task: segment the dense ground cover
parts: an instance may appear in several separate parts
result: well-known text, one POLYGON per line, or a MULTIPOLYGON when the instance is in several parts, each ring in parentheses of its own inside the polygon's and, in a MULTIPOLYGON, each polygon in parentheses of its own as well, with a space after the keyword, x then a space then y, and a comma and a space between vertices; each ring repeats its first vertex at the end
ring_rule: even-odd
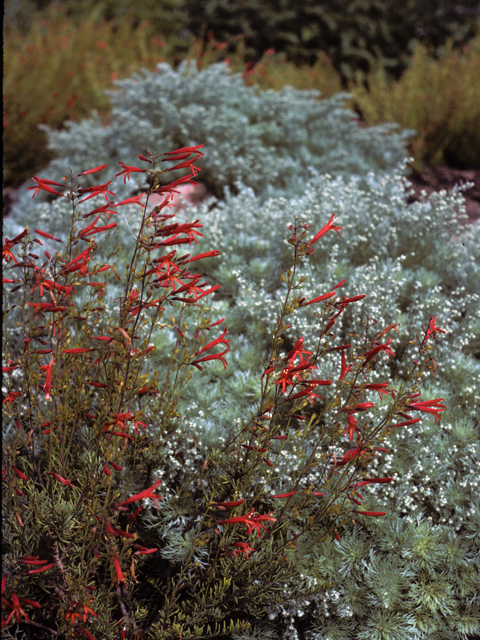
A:
MULTIPOLYGON (((346 312, 337 330, 338 340, 362 342, 357 328, 364 322, 400 323, 393 345, 397 358, 378 362, 374 373, 398 388, 416 349, 408 340, 434 314, 446 334, 438 338, 435 376, 421 381, 431 397, 444 398, 447 408, 440 424, 433 418, 391 434, 384 444, 391 450, 376 462, 377 475, 395 478, 387 490, 370 492, 364 506, 389 513, 385 520, 343 526, 340 539, 324 542, 299 561, 294 579, 303 595, 286 604, 272 604, 254 631, 238 633, 235 638, 304 638, 312 639, 376 638, 469 639, 478 636, 480 567, 477 531, 480 526, 480 506, 478 501, 480 377, 480 260, 479 225, 460 227, 465 214, 461 188, 435 194, 407 205, 406 146, 411 134, 390 126, 358 128, 355 114, 344 108, 345 94, 319 101, 316 93, 290 89, 258 92, 221 64, 200 71, 195 64, 174 68, 162 63, 155 72, 146 71, 114 84, 110 122, 106 124, 96 115, 59 131, 46 129, 56 158, 40 176, 57 178, 73 166, 79 170, 105 162, 135 164, 139 146, 158 150, 204 144, 201 178, 215 197, 184 217, 203 220, 203 251, 221 249, 222 257, 205 271, 210 283, 223 285, 209 304, 212 316, 224 317, 230 336, 229 367, 212 363, 201 386, 191 386, 181 398, 177 428, 172 431, 163 468, 157 471, 164 481, 163 519, 150 521, 160 545, 168 532, 163 558, 180 558, 184 552, 185 518, 177 487, 193 478, 196 467, 246 419, 258 399, 258 383, 282 291, 277 278, 288 260, 288 227, 294 216, 320 229, 335 212, 344 227, 342 238, 326 236, 306 269, 303 293, 309 300, 345 278, 345 292, 368 296, 346 312), (175 454, 188 450, 192 465, 181 465, 175 454)), ((69 235, 65 222, 68 208, 62 199, 40 202, 23 188, 4 230, 12 238, 34 219, 36 226, 56 236, 69 235)), ((134 206, 118 224, 121 263, 131 249, 139 213, 134 206)), ((317 329, 314 311, 301 318, 294 314, 288 338, 292 344, 300 333, 312 347, 317 329)), ((155 340, 154 370, 164 371, 172 335, 163 331, 155 340)), ((271 489, 281 493, 296 464, 291 451, 282 460, 280 478, 271 489)), ((142 177, 125 184, 120 176, 111 184, 118 197, 129 196, 143 184, 142 177)), ((327 357, 321 375, 334 378, 339 354, 327 357)), ((6 333, 12 345, 21 338, 11 324, 6 333)), ((119 291, 112 290, 111 304, 119 291)))

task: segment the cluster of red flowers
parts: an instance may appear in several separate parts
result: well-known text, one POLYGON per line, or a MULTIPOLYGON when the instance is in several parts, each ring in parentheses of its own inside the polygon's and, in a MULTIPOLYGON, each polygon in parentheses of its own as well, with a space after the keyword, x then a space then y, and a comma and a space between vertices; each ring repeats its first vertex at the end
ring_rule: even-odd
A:
MULTIPOLYGON (((43 245, 39 237, 29 241, 27 228, 12 240, 4 239, 3 256, 8 269, 24 269, 25 278, 3 278, 3 284, 13 284, 12 293, 20 289, 52 300, 48 302, 28 302, 34 320, 44 321, 43 330, 48 324, 50 341, 43 340, 39 331, 25 337, 22 358, 7 361, 2 369, 6 374, 24 368, 29 354, 34 355, 39 369, 42 399, 55 401, 60 397, 66 374, 75 370, 79 361, 90 366, 93 378, 85 382, 98 394, 114 385, 131 391, 135 402, 148 394, 159 393, 149 385, 137 389, 106 377, 105 369, 119 351, 127 362, 145 357, 156 348, 152 345, 134 348, 143 310, 150 309, 159 316, 168 304, 196 305, 201 299, 217 290, 220 285, 210 286, 200 274, 189 271, 191 263, 221 254, 217 249, 193 256, 188 253, 179 256, 173 246, 197 244, 202 226, 197 220, 180 224, 171 221, 172 215, 165 213, 177 185, 192 181, 200 169, 194 164, 203 155, 197 146, 180 148, 156 158, 139 155, 139 159, 153 167, 149 170, 120 163, 125 183, 132 173, 148 173, 151 178, 149 193, 165 194, 163 202, 148 215, 143 193, 116 203, 108 198, 110 182, 91 187, 72 187, 67 196, 79 205, 100 194, 107 203, 82 215, 81 219, 94 218, 70 239, 70 250, 78 240, 90 245, 75 256, 52 256, 45 250, 47 261, 39 267, 35 262, 39 257, 27 250, 28 242, 43 245), (91 277, 111 271, 121 280, 113 265, 103 264, 92 267, 95 245, 91 237, 113 230, 118 224, 110 221, 120 206, 138 203, 144 214, 136 248, 148 257, 148 266, 141 274, 128 272, 125 294, 120 300, 120 325, 110 329, 110 335, 87 335, 94 342, 75 346, 65 336, 65 326, 72 317, 79 323, 87 322, 87 316, 74 314, 76 287, 91 286, 96 305, 92 312, 103 312, 102 300, 107 283, 91 281, 91 277), (157 184, 155 166, 158 161, 178 163, 163 172, 187 168, 190 173, 164 186, 157 184), (21 258, 12 251, 22 245, 25 250, 21 258), (141 233, 148 225, 153 232, 147 235, 141 233), (48 271, 53 263, 57 269, 48 271)), ((304 348, 304 337, 299 337, 286 357, 278 361, 273 358, 263 374, 274 389, 276 407, 308 398, 311 404, 322 396, 315 394, 316 387, 333 385, 331 380, 316 378, 313 372, 318 368, 312 352, 304 348)), ((349 386, 349 404, 341 407, 337 414, 348 422, 342 434, 357 444, 331 460, 330 474, 342 473, 351 466, 371 461, 377 452, 389 451, 383 447, 372 446, 358 415, 375 407, 374 402, 364 402, 363 394, 366 390, 395 397, 395 392, 387 382, 367 383, 349 386)), ((104 479, 124 467, 112 460, 112 439, 123 438, 124 448, 139 435, 139 427, 149 429, 142 412, 120 402, 99 425, 105 447, 101 464, 104 479)), ((111 561, 115 587, 126 582, 115 540, 135 540, 135 534, 118 527, 103 514, 92 514, 101 527, 111 561)), ((310 300, 298 299, 296 308, 325 302, 329 311, 323 333, 327 335, 348 305, 363 299, 366 295, 346 296, 335 302, 336 290, 345 283, 343 279, 329 291, 310 300)), ((419 421, 407 412, 415 411, 431 414, 438 425, 445 407, 440 399, 422 401, 415 392, 409 396, 398 414, 406 420, 390 427, 408 426, 419 421)), ((225 327, 222 333, 191 354, 189 364, 202 371, 202 363, 218 359, 227 368, 225 354, 231 350, 225 327)), ((12 621, 29 620, 23 605, 41 608, 38 602, 17 596, 10 583, 9 597, 4 595, 9 577, 9 573, 2 579, 2 609, 8 609, 8 616, 0 618, 2 629, 12 621)), ((272 510, 262 516, 252 506, 247 514, 214 521, 216 525, 245 525, 248 534, 261 536, 261 531, 268 531, 263 522, 277 522, 272 510)), ((391 337, 384 342, 379 342, 394 325, 389 325, 361 356, 360 372, 365 378, 377 356, 382 352, 394 356, 391 337)), ((90 607, 91 593, 86 593, 79 599, 70 601, 65 619, 75 628, 80 621, 86 623, 88 615, 98 616, 90 607)), ((156 506, 161 498, 155 491, 162 481, 157 480, 152 486, 107 508, 113 512, 128 512, 128 505, 147 499, 153 500, 156 506)), ((296 256, 313 253, 312 245, 330 230, 340 233, 333 214, 328 223, 307 242, 292 236, 296 256)), ((357 491, 362 485, 390 483, 393 479, 375 477, 349 483, 346 496, 356 506, 362 506, 363 496, 357 491)), ((27 574, 36 574, 52 570, 60 561, 50 562, 37 556, 17 558, 19 565, 37 566, 27 574)), ((35 177, 34 196, 42 191, 65 198, 65 184, 35 177)), ((267 452, 271 440, 288 438, 276 431, 257 444, 243 444, 247 456, 267 452)), ((351 371, 354 363, 347 364, 347 351, 353 345, 345 344, 328 349, 340 352, 339 385, 351 371)), ((2 477, 28 482, 32 479, 10 463, 2 470, 2 477)), ((47 473, 63 486, 60 490, 71 493, 81 490, 64 475, 51 471, 47 473)), ((246 560, 255 549, 249 542, 231 542, 234 557, 244 552, 246 560)), ((435 316, 430 319, 420 350, 439 332, 435 316)), ((54 412, 52 419, 40 425, 44 436, 54 437, 58 426, 54 412)), ((8 409, 21 398, 22 393, 10 390, 3 401, 8 409)), ((219 509, 236 508, 246 501, 242 499, 214 504, 219 509)), ((257 424, 272 419, 272 405, 257 415, 257 424)), ((294 489, 269 498, 290 500, 298 491, 298 481, 294 489)), ((222 323, 223 318, 195 332, 194 339, 222 323)), ((376 517, 386 513, 354 509, 352 513, 376 517)), ((62 244, 60 239, 41 230, 34 231, 39 236, 62 244)), ((133 555, 157 552, 136 543, 138 549, 133 555)), ((102 171, 106 164, 81 173, 77 177, 102 171)), ((84 417, 94 423, 98 416, 84 412, 84 417)), ((89 630, 79 627, 85 637, 95 640, 89 630)), ((321 497, 326 494, 309 488, 308 494, 321 497)), ((127 518, 135 521, 142 506, 127 518)), ((258 457, 270 467, 274 464, 265 457, 258 457)), ((23 496, 20 486, 14 485, 17 496, 23 496)), ((20 514, 15 512, 18 522, 24 527, 20 514)), ((181 338, 185 337, 181 329, 174 327, 181 338)), ((304 225, 303 238, 311 225, 304 225)), ((23 428, 20 421, 15 419, 17 429, 23 428)), ((135 579, 133 558, 131 572, 135 579)))
MULTIPOLYGON (((293 348, 286 357, 286 364, 282 369, 278 379, 274 385, 282 385, 282 394, 286 392, 288 386, 294 387, 298 384, 306 387, 287 397, 286 401, 290 402, 307 396, 313 405, 313 397, 322 398, 312 391, 318 386, 327 386, 332 384, 332 380, 308 379, 302 378, 301 374, 310 372, 318 367, 309 358, 313 352, 303 349, 304 342, 304 338, 298 338, 293 348), (306 359, 304 353, 308 356, 306 359), (300 360, 296 363, 297 358, 300 360)), ((262 376, 268 376, 276 370, 276 366, 271 365, 263 372, 262 376)))
MULTIPOLYGON (((146 355, 155 348, 151 345, 144 350, 132 348, 136 324, 143 309, 154 308, 164 312, 164 303, 195 304, 221 286, 208 286, 208 282, 201 283, 201 275, 190 272, 189 265, 200 260, 220 255, 218 249, 193 256, 188 253, 177 257, 177 248, 150 261, 153 267, 143 274, 144 285, 141 293, 133 287, 134 277, 129 280, 122 306, 127 310, 127 320, 113 330, 111 336, 89 335, 98 344, 71 346, 65 343, 63 329, 75 306, 73 296, 81 285, 93 287, 100 303, 107 282, 91 282, 92 276, 111 271, 121 279, 113 265, 105 264, 91 267, 95 246, 91 238, 116 228, 117 222, 110 222, 110 217, 117 215, 118 207, 135 203, 146 213, 146 205, 139 201, 145 194, 116 202, 107 197, 116 195, 108 189, 112 181, 92 187, 76 187, 65 193, 66 184, 36 177, 33 198, 41 191, 61 197, 70 197, 79 205, 101 194, 107 203, 82 214, 82 221, 93 216, 93 221, 82 227, 70 241, 72 247, 77 240, 90 242, 86 249, 67 259, 58 254, 54 258, 45 250, 46 262, 39 267, 35 261, 38 257, 30 252, 21 259, 14 252, 15 247, 23 248, 28 241, 43 246, 41 238, 63 243, 61 239, 39 229, 35 230, 37 237, 30 241, 27 228, 12 240, 4 238, 3 257, 8 269, 22 269, 29 274, 24 281, 18 278, 3 278, 3 284, 13 284, 12 293, 31 282, 30 295, 37 291, 42 299, 46 294, 52 302, 28 302, 33 318, 43 321, 47 313, 53 317, 49 324, 51 344, 39 336, 25 338, 24 358, 31 353, 40 358, 48 356, 48 362, 38 367, 45 380, 40 386, 46 400, 56 399, 59 392, 56 385, 64 363, 74 371, 78 357, 90 364, 95 376, 100 376, 105 364, 113 357, 116 347, 122 346, 130 358, 146 355), (32 351, 35 341, 50 348, 32 351), (158 299, 153 299, 149 291, 162 291, 158 299), (61 266, 50 273, 48 268, 54 263, 61 266), (102 216, 106 216, 107 224, 101 222, 102 216)), ((162 212, 168 205, 177 185, 184 183, 197 184, 192 180, 200 169, 194 164, 202 155, 200 145, 174 150, 158 158, 139 155, 139 159, 152 165, 151 171, 120 163, 125 182, 132 173, 149 173, 154 176, 155 161, 175 163, 163 172, 187 168, 190 173, 166 185, 153 185, 148 193, 164 194, 165 198, 152 214, 154 230, 147 242, 143 237, 140 243, 148 255, 175 246, 197 243, 197 237, 201 237, 199 221, 181 224, 169 222, 173 216, 162 212)), ((135 439, 128 432, 130 423, 138 436, 140 427, 149 428, 142 420, 142 412, 120 411, 112 412, 102 428, 108 449, 112 437, 120 437, 130 442, 135 439)), ((219 359, 226 369, 227 363, 224 356, 230 349, 225 328, 221 335, 196 351, 190 363, 202 371, 200 363, 219 359), (224 345, 225 349, 215 354, 214 347, 224 345)), ((12 610, 6 618, 1 618, 2 629, 15 619, 18 624, 22 615, 29 622, 22 603, 39 608, 39 603, 19 596, 10 588, 10 599, 4 594, 9 578, 7 573, 2 582, 2 607, 12 610)), ((153 492, 162 481, 158 480, 153 486, 110 507, 117 511, 126 511, 128 504, 151 498, 156 504, 161 497, 153 492)), ((85 624, 88 614, 97 615, 89 606, 90 599, 86 598, 84 604, 71 602, 66 618, 73 626, 80 618, 85 624)), ((135 539, 135 535, 113 525, 107 518, 94 514, 110 537, 135 539)), ((36 557, 18 558, 21 564, 39 565, 28 574, 50 571, 56 565, 36 557)), ((117 585, 126 581, 113 546, 111 552, 117 585)), ((122 466, 110 460, 106 453, 102 465, 105 475, 124 470, 122 466)), ((79 489, 72 481, 53 471, 47 472, 69 491, 79 489)), ((10 390, 2 402, 10 406, 21 398, 22 392, 10 390)), ((4 374, 24 367, 23 360, 7 362, 3 368, 4 374)), ((87 382, 97 390, 108 389, 111 383, 95 379, 87 382)), ((42 424, 44 436, 52 434, 57 428, 54 420, 42 424)), ((136 554, 149 554, 158 550, 137 545, 136 554)), ((24 481, 29 482, 28 476, 12 465, 13 474, 24 481)), ((155 391, 143 386, 136 394, 138 398, 155 391)), ((104 170, 105 164, 77 175, 82 176, 104 170)), ((76 321, 86 322, 87 316, 74 315, 76 321)), ((86 637, 94 638, 85 628, 79 627, 86 637)), ((223 322, 223 318, 210 324, 209 329, 223 322)), ((143 226, 151 224, 144 213, 143 226)), ((84 414, 87 419, 96 420, 96 415, 84 414)), ((21 489, 15 486, 17 495, 23 496, 21 489)), ((1 474, 5 480, 8 464, 1 474)), ((15 515, 23 527, 20 514, 15 515)), ((135 519, 141 507, 130 518, 135 519)), ((17 428, 21 429, 21 423, 16 419, 17 428)), ((92 311, 101 311, 104 307, 98 307, 92 311)))

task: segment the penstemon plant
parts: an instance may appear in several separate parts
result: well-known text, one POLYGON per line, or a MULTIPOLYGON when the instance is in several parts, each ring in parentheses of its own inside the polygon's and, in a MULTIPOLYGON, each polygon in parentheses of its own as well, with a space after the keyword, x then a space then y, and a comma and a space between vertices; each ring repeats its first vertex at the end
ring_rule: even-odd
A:
POLYGON ((221 287, 203 282, 195 262, 219 256, 218 250, 195 254, 201 222, 174 222, 170 199, 179 183, 195 184, 201 145, 138 157, 149 169, 120 164, 125 182, 132 173, 146 173, 150 181, 146 192, 115 203, 108 183, 82 188, 81 177, 102 171, 106 164, 57 182, 35 177, 34 197, 40 190, 71 200, 71 226, 68 238, 58 238, 39 229, 26 229, 15 238, 4 242, 4 413, 6 429, 2 475, 4 486, 2 610, 1 626, 5 636, 64 638, 213 638, 247 629, 253 619, 264 616, 266 605, 297 595, 295 567, 312 548, 333 537, 340 541, 342 529, 356 520, 386 516, 385 512, 363 508, 364 487, 392 482, 392 477, 378 477, 370 470, 373 459, 388 450, 383 444, 390 433, 421 421, 421 414, 432 414, 437 424, 445 407, 440 399, 420 400, 419 381, 426 369, 435 368, 430 342, 440 330, 433 316, 417 340, 418 356, 398 390, 374 378, 377 358, 394 356, 391 333, 398 324, 376 330, 376 321, 367 318, 363 334, 352 334, 351 344, 335 344, 335 323, 347 307, 366 295, 338 296, 344 280, 309 301, 302 297, 303 278, 298 275, 299 265, 314 253, 314 245, 329 231, 341 232, 333 214, 328 223, 308 240, 310 224, 296 219, 291 226, 292 265, 280 276, 286 288, 261 379, 261 396, 256 411, 221 449, 212 449, 186 485, 173 488, 184 512, 176 520, 158 492, 163 481, 154 474, 167 465, 170 442, 182 421, 177 408, 186 384, 194 384, 207 362, 218 359, 226 370, 230 345, 222 319, 213 319, 204 299, 221 287), (134 249, 126 265, 116 265, 119 210, 134 202, 142 211, 134 249), (319 343, 310 351, 301 335, 288 343, 288 316, 315 304, 319 343), (171 332, 172 346, 163 368, 151 370, 152 338, 159 331, 171 332), (334 380, 322 378, 322 360, 338 353, 338 377, 334 380), (19 344, 7 344, 7 326, 15 322, 23 338, 19 344), (299 461, 296 472, 287 477, 280 472, 285 456, 299 461), (159 174, 186 169, 188 174, 162 185, 159 174), (110 304, 106 290, 112 282, 121 283, 122 293, 110 304), (85 202, 102 195, 107 203, 90 209, 85 202), (151 194, 164 196, 160 205, 148 207, 151 194), (59 250, 37 249, 52 242, 59 250), (389 403, 376 406, 372 394, 389 403))

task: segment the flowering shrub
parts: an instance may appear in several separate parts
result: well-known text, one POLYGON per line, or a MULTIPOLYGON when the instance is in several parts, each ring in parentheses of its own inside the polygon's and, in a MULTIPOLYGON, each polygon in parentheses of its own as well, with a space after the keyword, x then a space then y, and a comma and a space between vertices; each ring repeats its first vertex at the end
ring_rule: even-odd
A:
POLYGON ((195 434, 185 433, 193 444, 177 450, 170 448, 183 421, 180 404, 188 386, 200 386, 204 369, 217 359, 226 372, 231 344, 222 318, 212 317, 203 300, 222 287, 203 280, 194 263, 219 257, 219 249, 195 252, 202 234, 200 220, 177 222, 169 211, 170 197, 178 185, 195 182, 201 144, 161 154, 138 155, 149 169, 120 163, 124 183, 134 174, 147 174, 149 189, 115 203, 112 181, 85 187, 84 180, 106 168, 102 165, 58 181, 36 177, 33 196, 43 191, 66 200, 71 211, 68 236, 26 228, 4 243, 4 315, 6 327, 15 322, 21 333, 21 341, 4 340, 4 372, 8 381, 3 402, 6 428, 3 466, 4 494, 4 576, 2 582, 2 627, 6 637, 33 629, 37 637, 138 638, 201 638, 242 632, 272 604, 300 597, 295 567, 328 540, 341 541, 350 524, 388 515, 370 505, 366 488, 390 484, 394 477, 375 474, 373 463, 389 451, 384 439, 432 415, 437 426, 445 409, 442 398, 420 399, 419 382, 425 372, 436 367, 430 351, 437 334, 444 333, 432 315, 415 339, 415 359, 399 385, 377 378, 378 363, 395 357, 393 338, 397 323, 380 328, 368 315, 361 333, 352 333, 349 344, 337 339, 341 318, 366 297, 364 293, 338 293, 349 287, 346 278, 311 297, 306 294, 300 266, 312 259, 324 235, 342 230, 333 215, 319 230, 297 217, 289 227, 290 263, 279 278, 284 285, 262 370, 257 398, 252 413, 202 459, 195 455, 195 434), (119 211, 132 205, 140 207, 136 233, 124 219, 135 240, 132 253, 122 263, 119 211), (308 349, 302 334, 289 344, 290 317, 313 308, 317 341, 308 349), (148 368, 158 332, 168 336, 156 367, 148 368), (190 172, 165 185, 159 180, 164 173, 186 169, 190 172), (284 455, 297 464, 288 477, 282 471, 284 455), (150 211, 148 203, 153 192, 166 197, 150 211), (180 483, 172 460, 186 462, 180 483), (117 282, 116 298, 108 299, 107 288, 117 282))

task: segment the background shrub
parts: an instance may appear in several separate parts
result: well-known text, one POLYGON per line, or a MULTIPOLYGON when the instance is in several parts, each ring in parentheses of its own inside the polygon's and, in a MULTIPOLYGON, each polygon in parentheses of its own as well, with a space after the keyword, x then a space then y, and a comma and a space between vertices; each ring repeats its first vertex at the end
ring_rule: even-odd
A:
POLYGON ((412 50, 413 41, 417 39, 439 51, 450 37, 457 45, 463 44, 475 35, 479 17, 478 4, 475 0, 467 0, 460 5, 448 0, 409 1, 400 4, 394 0, 325 0, 320 3, 314 0, 307 0, 301 4, 288 0, 260 3, 249 0, 202 0, 188 5, 190 29, 197 37, 202 31, 206 34, 211 31, 216 39, 233 45, 235 35, 245 34, 247 53, 257 61, 266 49, 273 47, 278 51, 286 52, 296 62, 314 62, 318 51, 326 52, 344 80, 350 79, 356 70, 367 72, 378 62, 398 77, 407 66, 412 50))

